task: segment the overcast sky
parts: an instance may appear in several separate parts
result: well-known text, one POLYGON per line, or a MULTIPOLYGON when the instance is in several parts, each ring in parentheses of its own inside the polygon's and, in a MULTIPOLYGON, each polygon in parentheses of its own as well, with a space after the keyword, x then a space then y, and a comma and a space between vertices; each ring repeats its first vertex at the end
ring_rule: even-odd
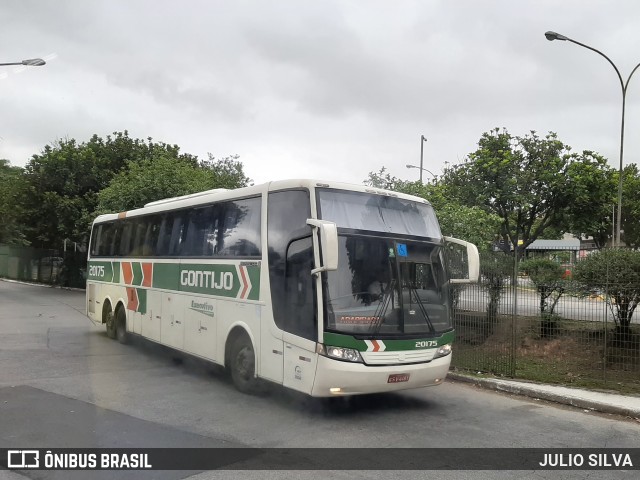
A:
MULTIPOLYGON (((404 165, 420 163, 420 137, 425 134, 424 167, 439 175, 446 162, 458 163, 474 149, 482 133, 496 127, 505 127, 513 134, 553 131, 575 150, 589 149, 602 153, 617 169, 622 91, 614 69, 600 55, 568 42, 547 42, 543 32, 553 30, 603 51, 615 62, 625 79, 640 60, 640 3, 636 1, 515 1, 511 0, 435 1, 302 1, 50 1, 4 0, 0 5, 0 64, 39 56, 48 60, 46 67, 0 67, 0 157, 22 166, 46 145, 64 137, 86 142, 94 132, 101 136, 127 129, 131 136, 178 144, 183 151, 203 157, 239 154, 247 175, 257 183, 275 179, 306 177, 359 183, 385 165, 393 176, 417 180, 419 172, 404 165)), ((639 161, 640 152, 640 72, 631 81, 627 100, 625 164, 639 161)))

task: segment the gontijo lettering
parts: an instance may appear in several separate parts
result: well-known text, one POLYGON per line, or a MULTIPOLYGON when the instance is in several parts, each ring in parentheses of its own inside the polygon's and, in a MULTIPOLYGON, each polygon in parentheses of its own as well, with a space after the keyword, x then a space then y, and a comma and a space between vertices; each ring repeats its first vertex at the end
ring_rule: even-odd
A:
POLYGON ((194 270, 182 270, 180 276, 181 285, 184 286, 206 288, 210 288, 216 290, 232 290, 234 278, 231 272, 198 271, 194 270))

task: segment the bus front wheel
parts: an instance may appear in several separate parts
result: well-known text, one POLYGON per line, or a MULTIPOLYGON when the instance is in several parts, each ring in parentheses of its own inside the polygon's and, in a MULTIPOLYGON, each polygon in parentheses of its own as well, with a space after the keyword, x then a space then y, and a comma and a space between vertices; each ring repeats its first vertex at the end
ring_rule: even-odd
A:
POLYGON ((250 339, 245 335, 240 335, 233 343, 231 350, 230 361, 230 368, 232 380, 236 388, 243 393, 256 394, 261 392, 259 379, 255 375, 255 353, 250 339))

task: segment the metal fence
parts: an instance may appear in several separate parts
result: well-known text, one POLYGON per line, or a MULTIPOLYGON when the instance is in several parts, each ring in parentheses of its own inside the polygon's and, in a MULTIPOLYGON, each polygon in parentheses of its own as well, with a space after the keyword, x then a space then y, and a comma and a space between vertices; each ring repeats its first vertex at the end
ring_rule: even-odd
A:
POLYGON ((26 281, 30 281, 71 287, 84 288, 86 277, 86 253, 75 251, 66 251, 0 245, 0 277, 26 281))
POLYGON ((550 293, 521 273, 513 280, 514 276, 502 278, 498 289, 484 274, 481 283, 464 287, 455 293, 456 303, 454 323, 456 330, 456 343, 452 363, 455 368, 515 378, 593 388, 611 389, 630 393, 640 393, 640 312, 629 312, 632 303, 639 299, 633 286, 612 284, 603 289, 593 290, 570 280, 570 265, 567 277, 556 291, 550 293), (631 320, 625 327, 625 319, 631 320))

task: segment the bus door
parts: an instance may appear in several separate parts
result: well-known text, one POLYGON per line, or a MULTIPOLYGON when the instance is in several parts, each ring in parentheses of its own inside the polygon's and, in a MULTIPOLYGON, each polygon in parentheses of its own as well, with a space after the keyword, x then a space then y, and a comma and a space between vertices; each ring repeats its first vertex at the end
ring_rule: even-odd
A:
POLYGON ((280 191, 270 192, 268 196, 267 233, 269 274, 273 319, 280 336, 271 335, 267 342, 275 348, 263 349, 265 359, 272 351, 271 362, 265 362, 270 370, 266 378, 274 378, 276 374, 281 373, 279 378, 286 387, 309 393, 315 379, 317 328, 315 280, 311 273, 314 265, 314 255, 312 235, 312 228, 306 221, 311 215, 310 193, 306 188, 280 191))
POLYGON ((307 224, 316 230, 316 234, 299 239, 291 243, 287 252, 287 267, 286 282, 287 304, 290 312, 287 316, 288 322, 284 339, 285 343, 284 386, 311 394, 316 373, 317 357, 316 349, 322 329, 321 312, 318 307, 321 303, 319 286, 322 272, 337 269, 338 257, 338 245, 337 228, 335 223, 312 219, 307 219, 307 224))
POLYGON ((314 263, 312 238, 310 236, 293 241, 287 250, 285 281, 286 314, 283 337, 284 343, 284 386, 306 393, 310 393, 313 385, 316 368, 317 317, 315 285, 315 278, 311 273, 314 263))

